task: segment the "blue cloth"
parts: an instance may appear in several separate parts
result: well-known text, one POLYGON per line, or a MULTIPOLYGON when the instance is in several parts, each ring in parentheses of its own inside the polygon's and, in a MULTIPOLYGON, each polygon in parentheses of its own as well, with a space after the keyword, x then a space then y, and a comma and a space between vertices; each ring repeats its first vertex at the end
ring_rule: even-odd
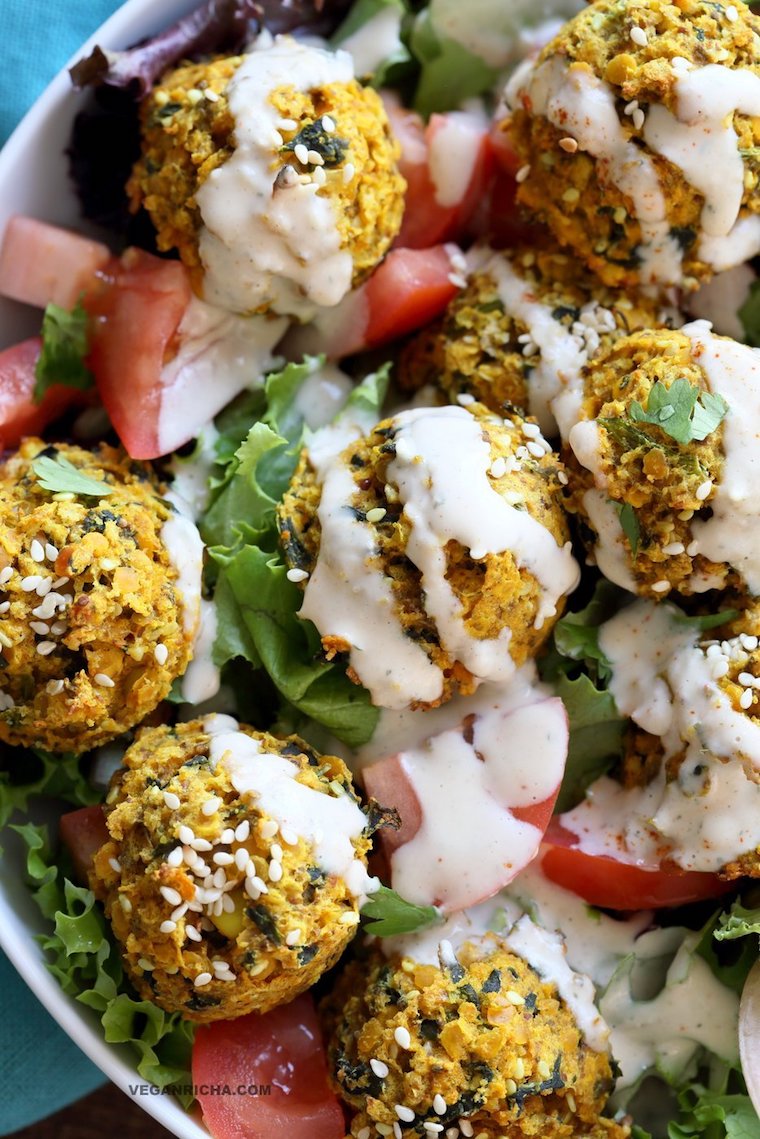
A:
MULTIPOLYGON (((0 952, 0 991, 3 997, 0 1030, 0 1136, 29 1125, 85 1095, 105 1081, 102 1074, 66 1036, 19 977, 5 956, 0 952)), ((0 141, 1 145, 46 85, 93 32, 120 4, 120 0, 0 0, 0 28, 2 32, 2 64, 0 68, 0 141)))

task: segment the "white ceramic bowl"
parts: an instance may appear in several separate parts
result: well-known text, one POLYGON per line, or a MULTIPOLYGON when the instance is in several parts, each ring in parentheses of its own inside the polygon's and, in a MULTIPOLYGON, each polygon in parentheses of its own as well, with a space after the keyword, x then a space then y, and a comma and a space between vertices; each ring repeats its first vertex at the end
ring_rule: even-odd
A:
MULTIPOLYGON (((69 182, 64 152, 72 121, 85 97, 73 91, 66 69, 51 84, 22 121, 0 154, 0 234, 12 214, 21 213, 81 230, 87 229, 79 218, 78 204, 69 182)), ((15 835, 3 833, 4 854, 0 857, 0 944, 37 997, 66 1032, 100 1069, 128 1095, 130 1084, 146 1084, 136 1071, 134 1054, 128 1047, 106 1044, 97 1014, 64 994, 55 978, 47 972, 35 935, 46 931, 46 925, 24 883, 23 853, 15 835)), ((76 54, 78 59, 97 43, 108 49, 121 49, 159 30, 198 5, 198 0, 128 0, 76 54)), ((169 1095, 137 1095, 132 1098, 180 1139, 210 1139, 198 1116, 188 1115, 169 1095)), ((0 298, 0 348, 39 332, 40 312, 0 298)))

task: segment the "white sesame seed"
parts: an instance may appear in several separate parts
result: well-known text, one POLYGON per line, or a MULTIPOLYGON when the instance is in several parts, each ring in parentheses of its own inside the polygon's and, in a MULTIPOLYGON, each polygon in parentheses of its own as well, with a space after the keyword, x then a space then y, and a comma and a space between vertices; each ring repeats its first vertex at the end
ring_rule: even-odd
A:
POLYGON ((683 544, 684 543, 676 542, 663 547, 662 549, 662 553, 668 556, 677 556, 685 552, 685 548, 683 544))
POLYGON ((53 679, 46 684, 46 692, 51 696, 55 696, 61 693, 64 688, 64 681, 61 679, 53 679))
POLYGON ((528 164, 521 167, 518 171, 516 175, 516 182, 519 184, 523 183, 529 177, 531 168, 529 164, 528 164))
POLYGON ((220 95, 210 88, 206 89, 204 93, 207 100, 213 103, 219 102, 220 95))
POLYGON ((37 589, 37 587, 43 579, 38 575, 30 575, 25 577, 21 581, 21 589, 25 592, 31 592, 37 589))
POLYGON ((119 895, 119 902, 121 907, 125 913, 130 913, 132 910, 132 905, 130 899, 123 895, 119 895))
POLYGON ((154 963, 153 963, 148 959, 144 957, 140 957, 138 960, 138 964, 140 968, 144 971, 152 971, 155 967, 154 963))
POLYGON ((459 1127, 462 1134, 464 1136, 468 1139, 473 1136, 474 1132, 473 1125, 468 1120, 460 1119, 459 1121, 459 1127))
POLYGON ((40 621, 30 621, 29 625, 32 630, 40 635, 44 636, 48 634, 50 630, 48 624, 40 621))
POLYGON ((69 577, 64 576, 60 577, 53 581, 52 588, 56 590, 60 590, 61 588, 69 583, 69 577))
POLYGON ((738 681, 741 686, 746 687, 751 687, 754 685, 755 677, 751 673, 743 672, 738 675, 738 681))
POLYGON ((357 1139, 371 1139, 371 1131, 370 1127, 362 1127, 357 1134, 357 1139))
POLYGON ((415 1117, 415 1112, 404 1105, 395 1104, 394 1109, 398 1117, 401 1121, 410 1123, 414 1121, 415 1117))
POLYGON ((489 474, 494 478, 499 480, 506 472, 506 461, 504 457, 500 457, 492 463, 489 474))
POLYGON ((758 646, 758 638, 759 637, 742 633, 740 636, 741 645, 750 652, 754 652, 758 646))
POLYGON ((52 641, 41 641, 36 646, 36 650, 39 655, 46 656, 53 652, 56 647, 56 643, 52 641))
POLYGON ((355 168, 353 163, 346 163, 343 169, 343 183, 347 185, 352 181, 355 175, 355 168))
POLYGON ((640 109, 633 111, 632 120, 635 129, 639 130, 643 127, 645 120, 645 113, 640 109))
POLYGON ((198 988, 208 985, 212 980, 212 974, 208 972, 202 972, 195 978, 194 985, 198 988))
POLYGON ((381 521, 386 515, 386 509, 381 507, 375 507, 366 512, 366 518, 368 522, 373 523, 381 521))
POLYGON ((178 810, 180 807, 180 799, 175 793, 168 791, 163 791, 163 798, 166 806, 171 810, 178 810))
POLYGON ((220 895, 214 902, 209 912, 215 917, 221 916, 223 912, 223 901, 220 895))
POLYGON ((213 862, 218 866, 225 866, 233 864, 235 860, 232 854, 225 852, 217 852, 212 857, 213 862))
POLYGON ((697 488, 695 495, 698 500, 703 501, 709 497, 713 487, 713 481, 708 479, 697 488))
POLYGON ((725 15, 727 20, 732 23, 738 21, 738 11, 736 7, 730 4, 725 10, 725 15))
POLYGON ((166 920, 161 923, 160 928, 160 933, 173 933, 177 927, 175 922, 171 920, 166 920))
POLYGON ((234 912, 235 908, 235 904, 231 896, 226 892, 222 897, 222 906, 223 912, 230 913, 234 912))
POLYGON ((287 571, 286 576, 288 580, 294 583, 299 583, 308 579, 309 573, 303 569, 293 568, 287 571))
POLYGON ((317 165, 312 174, 312 180, 318 187, 326 185, 327 178, 323 166, 317 165))
POLYGON ((745 689, 740 698, 740 705, 742 709, 747 710, 751 705, 754 699, 754 693, 752 689, 745 689))
POLYGON ((265 882, 257 875, 254 875, 250 878, 254 885, 260 892, 265 894, 268 893, 268 888, 265 882))
POLYGON ((647 46, 648 42, 647 32, 639 26, 632 26, 630 33, 630 38, 637 46, 647 46))
POLYGON ((170 914, 171 920, 178 922, 185 914, 189 907, 189 903, 183 903, 174 909, 170 914))
POLYGON ((729 673, 729 662, 724 658, 715 658, 710 665, 711 676, 716 680, 720 679, 729 673))
POLYGON ((652 584, 652 591, 656 593, 663 593, 667 592, 670 588, 670 583, 665 580, 660 580, 652 584))
POLYGON ((279 827, 278 823, 274 820, 271 819, 260 822, 259 829, 262 838, 266 840, 270 840, 277 834, 279 827))
MULTIPOLYGON (((239 842, 244 842, 248 839, 250 832, 250 822, 246 819, 235 828, 233 838, 239 842)), ((233 841, 231 838, 229 841, 233 841)))
POLYGON ((307 152, 308 163, 317 167, 324 166, 324 157, 317 151, 312 149, 307 152))
POLYGON ((544 447, 540 444, 533 441, 527 442, 527 449, 531 455, 537 458, 543 457, 546 453, 544 447))
POLYGON ((9 582, 14 573, 14 569, 10 566, 5 566, 0 573, 0 585, 4 585, 9 582))
POLYGON ((523 435, 527 438, 537 438, 541 433, 539 425, 529 422, 523 423, 521 428, 523 435))
POLYGON ((295 131, 299 125, 294 119, 282 119, 277 124, 277 129, 282 132, 288 132, 295 131))
POLYGON ((433 1109, 437 1115, 441 1115, 446 1114, 447 1106, 446 1102, 440 1094, 436 1094, 433 1100, 433 1109))
POLYGON ((169 654, 167 646, 162 643, 158 643, 154 649, 154 658, 157 663, 161 667, 166 664, 169 654))
POLYGON ((297 161, 302 165, 308 165, 309 159, 309 152, 307 148, 304 144, 300 143, 294 147, 294 154, 297 161))
POLYGON ((201 808, 201 811, 204 816, 210 816, 216 813, 223 800, 216 796, 212 796, 204 802, 201 808))
POLYGON ((245 891, 252 900, 258 900, 262 892, 254 885, 252 878, 246 878, 244 885, 245 891))
POLYGON ((114 872, 118 874, 121 873, 122 868, 120 862, 114 856, 108 859, 109 865, 114 872))
POLYGON ((699 550, 699 546, 698 541, 694 540, 687 546, 686 551, 689 557, 694 557, 698 554, 699 550))
POLYGON ((223 866, 220 866, 214 873, 212 877, 213 879, 213 885, 216 889, 221 890, 228 880, 223 866))
POLYGON ((333 133, 336 129, 335 121, 328 115, 323 115, 321 119, 323 130, 327 133, 333 133))
POLYGON ((399 1046, 404 1049, 409 1049, 411 1046, 411 1037, 409 1031, 403 1026, 398 1026, 394 1032, 394 1039, 399 1046))
POLYGON ((195 835, 192 829, 186 825, 182 825, 179 829, 179 838, 182 843, 189 845, 195 840, 195 835))
POLYGON ((31 543, 30 550, 31 556, 34 561, 40 563, 45 560, 45 551, 43 545, 35 538, 31 543))
POLYGON ((473 394, 464 392, 457 395, 457 400, 458 404, 464 407, 472 405, 476 402, 473 394))
POLYGON ((399 1122, 397 1120, 393 1125, 393 1133, 394 1139, 403 1139, 403 1133, 399 1122))
POLYGON ((182 897, 176 889, 162 884, 159 891, 160 893, 167 903, 173 906, 179 906, 182 902, 182 897))
POLYGON ((166 859, 167 864, 175 868, 180 866, 183 861, 183 852, 181 847, 177 845, 169 854, 166 859))
POLYGON ((277 861, 281 861, 283 857, 283 851, 282 846, 278 843, 272 843, 270 849, 270 854, 271 858, 277 861))
POLYGON ((56 622, 51 625, 50 630, 53 635, 58 636, 62 635, 66 631, 68 626, 65 622, 56 622))
POLYGON ((38 596, 43 597, 47 595, 52 588, 53 582, 51 578, 40 578, 38 583, 36 586, 36 592, 38 596))
POLYGON ((280 881, 283 875, 283 872, 281 863, 273 859, 269 864, 268 869, 268 874, 270 881, 275 882, 280 881))
POLYGON ((564 486, 568 485, 568 478, 565 472, 560 469, 557 473, 557 477, 560 485, 564 486))
POLYGON ((384 1062, 373 1057, 369 1062, 371 1068, 375 1075, 382 1079, 387 1077, 389 1073, 389 1068, 384 1062))
POLYGON ((94 682, 101 687, 110 688, 115 687, 115 683, 109 675, 102 673, 97 673, 93 678, 94 682))
POLYGON ((48 542, 45 546, 45 555, 47 559, 52 562, 55 562, 58 557, 59 553, 58 549, 55 546, 48 542))
POLYGON ((9 611, 11 603, 7 600, 0 603, 0 613, 5 613, 9 611))
POLYGON ((288 932, 285 939, 287 945, 292 946, 296 944, 300 941, 303 932, 299 929, 295 929, 288 932))
POLYGON ((545 1060, 538 1061, 537 1068, 538 1074, 544 1079, 548 1079, 551 1075, 551 1070, 548 1064, 545 1060))
POLYGON ((235 840, 235 832, 234 828, 228 827, 223 830, 219 840, 219 843, 229 845, 235 840))
POLYGON ((249 857, 249 852, 243 847, 239 847, 235 853, 234 860, 236 867, 240 872, 244 871, 249 857))
POLYGON ((564 151, 571 154, 577 152, 578 148, 578 143, 573 137, 566 137, 559 140, 559 147, 564 151))

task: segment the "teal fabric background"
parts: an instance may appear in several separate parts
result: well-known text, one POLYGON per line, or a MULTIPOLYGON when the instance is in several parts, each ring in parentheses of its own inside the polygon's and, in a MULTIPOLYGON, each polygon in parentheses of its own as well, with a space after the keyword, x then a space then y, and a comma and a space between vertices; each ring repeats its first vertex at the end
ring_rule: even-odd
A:
MULTIPOLYGON (((103 1082, 103 1077, 54 1022, 0 952, 0 990, 2 994, 0 1028, 0 1135, 7 1135, 46 1116, 87 1093, 103 1082)), ((0 145, 5 140, 46 85, 92 33, 120 4, 120 0, 0 0, 0 42, 3 46, 0 67, 0 145)))

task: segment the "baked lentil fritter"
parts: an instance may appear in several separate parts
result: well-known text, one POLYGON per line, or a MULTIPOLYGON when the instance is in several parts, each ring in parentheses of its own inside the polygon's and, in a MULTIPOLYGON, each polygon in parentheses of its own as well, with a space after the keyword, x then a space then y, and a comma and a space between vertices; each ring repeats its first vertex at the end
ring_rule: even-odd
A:
POLYGON ((105 444, 90 452, 63 443, 52 446, 30 437, 0 468, 0 643, 2 647, 0 738, 6 743, 82 753, 119 735, 143 720, 168 694, 174 679, 185 671, 192 652, 192 626, 199 620, 196 613, 186 631, 178 574, 162 536, 162 528, 174 513, 150 469, 105 444), (72 464, 76 471, 104 485, 103 497, 45 490, 33 466, 39 458, 72 464))

